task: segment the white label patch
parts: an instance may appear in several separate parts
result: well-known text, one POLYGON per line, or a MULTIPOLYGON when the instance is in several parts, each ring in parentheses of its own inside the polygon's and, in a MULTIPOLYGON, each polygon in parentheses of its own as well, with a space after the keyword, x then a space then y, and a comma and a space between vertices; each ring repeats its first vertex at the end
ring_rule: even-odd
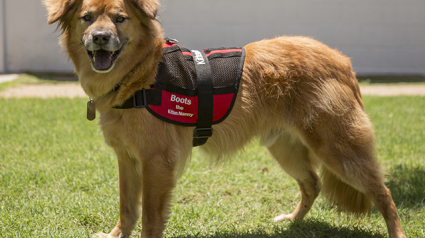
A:
POLYGON ((172 94, 170 100, 172 102, 183 103, 181 104, 191 105, 192 103, 192 101, 190 99, 186 98, 182 98, 175 96, 177 95, 172 94))
POLYGON ((180 111, 178 111, 178 112, 171 109, 168 109, 168 114, 179 116, 189 117, 193 117, 195 115, 191 113, 187 113, 180 111))
POLYGON ((194 59, 196 60, 196 64, 201 65, 205 65, 205 60, 201 52, 197 50, 192 50, 192 52, 194 55, 194 59))

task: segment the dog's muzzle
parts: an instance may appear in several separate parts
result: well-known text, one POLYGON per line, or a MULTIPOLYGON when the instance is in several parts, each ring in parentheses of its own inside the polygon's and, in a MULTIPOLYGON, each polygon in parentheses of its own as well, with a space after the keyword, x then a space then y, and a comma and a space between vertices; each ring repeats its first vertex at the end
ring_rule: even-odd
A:
POLYGON ((89 57, 92 63, 93 69, 98 72, 107 72, 112 69, 123 48, 123 45, 120 46, 118 39, 110 34, 104 31, 97 31, 92 33, 88 40, 88 43, 86 49, 89 57))

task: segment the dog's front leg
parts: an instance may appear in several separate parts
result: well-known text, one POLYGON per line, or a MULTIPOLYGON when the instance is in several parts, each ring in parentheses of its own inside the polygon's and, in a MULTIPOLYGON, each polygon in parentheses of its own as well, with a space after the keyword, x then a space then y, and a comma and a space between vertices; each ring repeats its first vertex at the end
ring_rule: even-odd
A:
POLYGON ((108 234, 101 232, 97 233, 95 237, 110 238, 119 238, 130 237, 132 231, 135 227, 140 216, 139 209, 142 191, 142 172, 143 168, 142 163, 139 159, 130 156, 126 150, 122 148, 114 148, 118 159, 119 175, 119 213, 120 217, 114 229, 108 234))
POLYGON ((119 172, 120 208, 120 217, 114 229, 108 234, 100 232, 95 235, 96 237, 109 238, 120 238, 129 237, 137 224, 137 221, 140 216, 139 209, 140 201, 142 201, 142 238, 162 237, 162 236, 169 213, 169 204, 171 199, 172 191, 175 185, 175 176, 174 172, 175 166, 175 160, 159 155, 145 156, 141 159, 137 159, 130 156, 126 150, 119 149, 115 149, 118 158, 119 172))
POLYGON ((142 174, 143 178, 142 212, 142 238, 158 238, 162 237, 169 214, 169 210, 172 191, 175 185, 175 177, 174 173, 175 165, 175 160, 174 160, 163 155, 167 153, 159 153, 149 158, 146 158, 143 164, 143 170, 142 174))

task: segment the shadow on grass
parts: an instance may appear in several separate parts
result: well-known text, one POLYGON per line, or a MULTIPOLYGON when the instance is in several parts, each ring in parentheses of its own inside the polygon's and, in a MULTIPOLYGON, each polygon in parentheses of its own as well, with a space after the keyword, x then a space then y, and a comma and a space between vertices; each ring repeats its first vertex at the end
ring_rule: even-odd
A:
POLYGON ((392 194, 393 199, 397 206, 401 206, 409 208, 416 208, 420 207, 425 206, 425 169, 418 167, 414 168, 403 165, 397 165, 389 171, 390 175, 389 180, 387 183, 387 186, 390 190, 392 194))
POLYGON ((255 231, 251 233, 218 233, 213 235, 203 236, 178 236, 172 238, 301 238, 305 237, 326 238, 334 237, 355 238, 382 238, 386 237, 386 234, 374 234, 370 231, 353 226, 354 227, 342 227, 332 226, 326 223, 318 221, 312 220, 307 220, 303 222, 294 222, 286 229, 276 229, 272 234, 268 234, 262 231, 255 231))
POLYGON ((373 75, 369 76, 357 76, 359 83, 374 84, 380 84, 399 83, 425 83, 425 78, 424 76, 416 75, 373 75))

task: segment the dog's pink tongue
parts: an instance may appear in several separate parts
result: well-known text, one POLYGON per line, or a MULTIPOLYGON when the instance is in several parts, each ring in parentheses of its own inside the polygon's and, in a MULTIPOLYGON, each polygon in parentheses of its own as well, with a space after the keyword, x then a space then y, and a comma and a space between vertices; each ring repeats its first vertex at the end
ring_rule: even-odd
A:
POLYGON ((105 70, 111 67, 112 65, 111 52, 109 51, 101 50, 97 50, 96 52, 95 50, 94 63, 94 67, 98 70, 105 70))

